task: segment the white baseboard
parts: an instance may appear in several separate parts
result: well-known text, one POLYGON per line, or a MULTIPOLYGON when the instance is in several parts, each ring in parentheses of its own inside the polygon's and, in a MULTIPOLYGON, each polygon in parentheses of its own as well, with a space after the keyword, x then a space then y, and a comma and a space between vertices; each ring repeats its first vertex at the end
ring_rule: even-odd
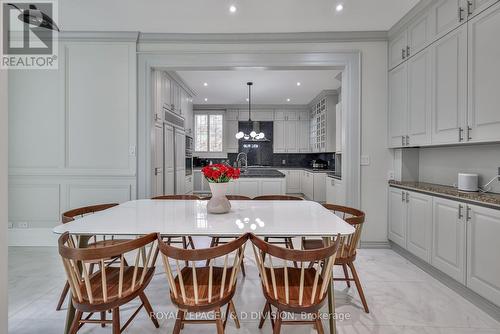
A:
POLYGON ((387 249, 391 248, 389 242, 387 241, 361 241, 360 244, 360 248, 369 249, 387 249))
POLYGON ((26 229, 8 229, 8 245, 11 246, 57 246, 58 235, 54 234, 51 228, 30 228, 26 229))

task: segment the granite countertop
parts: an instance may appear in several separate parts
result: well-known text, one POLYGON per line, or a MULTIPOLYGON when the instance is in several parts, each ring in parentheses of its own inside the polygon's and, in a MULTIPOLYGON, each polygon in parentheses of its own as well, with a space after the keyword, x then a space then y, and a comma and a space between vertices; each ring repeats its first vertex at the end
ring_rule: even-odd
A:
MULTIPOLYGON (((249 166, 248 168, 254 170, 303 170, 314 173, 322 173, 335 174, 335 171, 334 171, 330 169, 315 169, 307 167, 299 167, 277 166, 264 166, 260 167, 260 166, 253 167, 249 166)), ((198 171, 202 169, 202 167, 194 167, 193 170, 198 171)), ((340 178, 340 176, 336 174, 335 178, 340 178)))
POLYGON ((333 178, 335 179, 342 180, 341 174, 334 172, 329 172, 327 175, 327 177, 333 178))
MULTIPOLYGON (((249 169, 245 171, 241 170, 240 178, 283 178, 286 176, 285 175, 275 168, 249 168, 249 169)), ((200 171, 202 167, 195 167, 194 170, 196 171, 200 171)))
POLYGON ((500 194, 494 193, 468 192, 459 191, 458 189, 450 186, 421 182, 412 182, 406 181, 402 182, 392 180, 388 182, 390 186, 401 188, 409 190, 414 190, 420 192, 463 201, 471 204, 475 204, 489 207, 497 209, 500 209, 500 194))

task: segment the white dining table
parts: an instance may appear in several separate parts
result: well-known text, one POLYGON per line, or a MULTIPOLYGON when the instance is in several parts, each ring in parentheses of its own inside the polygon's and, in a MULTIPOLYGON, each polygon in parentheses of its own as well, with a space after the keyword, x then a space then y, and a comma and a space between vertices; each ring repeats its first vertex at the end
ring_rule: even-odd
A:
MULTIPOLYGON (((247 200, 230 201, 231 209, 229 213, 223 214, 212 214, 207 212, 207 200, 160 200, 144 199, 126 202, 112 208, 79 218, 71 222, 56 226, 52 231, 57 234, 68 233, 79 236, 106 235, 137 236, 152 233, 159 233, 165 236, 203 236, 236 237, 249 232, 262 237, 320 237, 329 242, 332 237, 339 235, 348 235, 354 233, 354 229, 351 225, 316 202, 310 201, 269 201, 247 200)), ((330 333, 335 333, 333 290, 331 286, 328 290, 328 297, 330 333)), ((68 333, 75 311, 70 299, 67 316, 65 333, 68 333)), ((80 238, 80 243, 88 238, 80 238)), ((81 243, 80 247, 87 246, 81 243)))
POLYGON ((247 200, 231 201, 231 209, 229 213, 223 214, 211 214, 207 212, 207 200, 155 200, 146 199, 126 202, 115 207, 80 218, 68 223, 56 226, 53 230, 57 235, 66 232, 76 235, 129 235, 133 236, 142 235, 154 232, 170 236, 214 236, 227 237, 238 236, 248 232, 267 237, 283 237, 306 236, 326 237, 339 235, 348 235, 354 233, 354 228, 338 216, 333 214, 317 202, 309 201, 265 201, 247 200))

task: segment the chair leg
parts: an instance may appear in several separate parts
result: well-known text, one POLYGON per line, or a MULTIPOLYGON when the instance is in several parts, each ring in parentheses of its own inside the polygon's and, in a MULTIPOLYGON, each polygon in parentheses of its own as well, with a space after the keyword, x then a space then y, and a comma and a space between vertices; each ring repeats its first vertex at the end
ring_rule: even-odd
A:
POLYGON ((262 329, 263 325, 264 325, 267 314, 270 313, 270 307, 269 303, 266 302, 264 309, 262 312, 260 321, 258 327, 260 329, 262 329))
POLYGON ((273 330, 273 334, 280 334, 281 330, 282 322, 281 312, 279 309, 276 314, 276 319, 275 324, 273 330))
POLYGON ((156 328, 159 328, 159 324, 155 314, 151 305, 149 301, 144 292, 142 292, 139 296, 148 314, 148 315, 156 328))
POLYGON ((343 269, 345 278, 346 279, 346 283, 349 288, 351 287, 349 278, 347 266, 346 264, 342 264, 343 269))
POLYGON ((350 268, 353 275, 358 292, 358 294, 359 294, 366 313, 369 313, 369 311, 367 303, 361 284, 358 276, 353 263, 349 263, 349 268, 350 268))
POLYGON ((317 316, 316 314, 315 325, 316 329, 318 333, 319 334, 324 334, 324 332, 323 325, 322 325, 320 313, 318 312, 317 316))
POLYGON ((69 332, 71 334, 75 334, 78 332, 80 324, 80 321, 83 315, 83 312, 76 310, 76 312, 69 332))
POLYGON ((190 245, 192 249, 196 249, 195 248, 194 242, 191 236, 188 237, 189 245, 190 245))
POLYGON ((117 307, 112 310, 112 333, 115 334, 120 334, 121 330, 120 325, 120 317, 119 308, 117 307))
MULTIPOLYGON (((182 238, 182 241, 183 249, 187 249, 187 239, 184 235, 182 238)), ((187 261, 185 261, 186 268, 187 267, 189 266, 189 262, 187 261)))
POLYGON ((227 308, 224 322, 223 323, 224 329, 226 326, 229 315, 230 313, 231 315, 231 317, 234 321, 237 329, 238 329, 240 328, 240 324, 235 307, 233 302, 231 301, 230 301, 227 308))
POLYGON ((106 325, 105 320, 106 322, 106 312, 104 311, 102 312, 100 312, 100 318, 102 322, 101 321, 101 326, 103 329, 106 325))
POLYGON ((217 329, 217 334, 224 334, 224 327, 223 322, 221 318, 221 312, 220 308, 219 308, 215 310, 216 325, 217 329))
POLYGON ((65 299, 70 287, 68 282, 67 280, 62 291, 56 309, 58 311, 60 311, 63 303, 65 299))
POLYGON ((181 330, 182 324, 185 314, 185 312, 181 310, 178 310, 176 320, 173 331, 173 334, 179 334, 181 330))

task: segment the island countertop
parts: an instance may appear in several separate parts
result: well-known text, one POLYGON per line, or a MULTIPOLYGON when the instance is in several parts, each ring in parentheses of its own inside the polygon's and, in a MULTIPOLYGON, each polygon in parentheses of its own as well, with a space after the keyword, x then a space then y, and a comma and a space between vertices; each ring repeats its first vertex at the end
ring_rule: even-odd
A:
MULTIPOLYGON (((242 167, 240 177, 243 178, 285 178, 285 174, 282 173, 278 170, 274 168, 262 168, 258 167, 260 168, 249 168, 246 170, 242 167)), ((194 170, 197 171, 201 171, 201 168, 195 166, 194 170)))

